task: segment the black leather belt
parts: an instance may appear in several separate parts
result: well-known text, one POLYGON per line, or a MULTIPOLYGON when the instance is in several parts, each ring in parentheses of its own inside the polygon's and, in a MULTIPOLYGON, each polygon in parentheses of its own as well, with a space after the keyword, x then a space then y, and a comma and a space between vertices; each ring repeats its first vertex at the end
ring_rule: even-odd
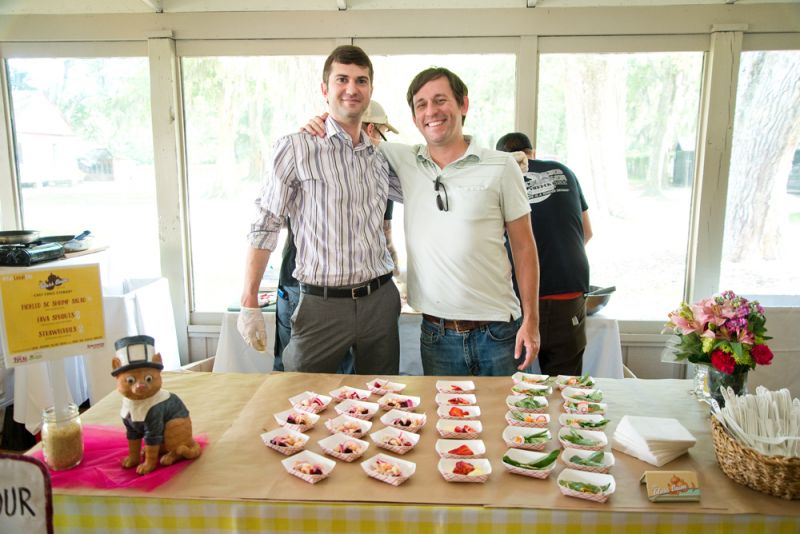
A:
POLYGON ((302 293, 327 298, 349 298, 356 299, 368 296, 374 291, 387 283, 392 277, 392 272, 371 280, 359 286, 351 288, 346 288, 323 286, 317 286, 308 284, 300 283, 300 289, 302 293))

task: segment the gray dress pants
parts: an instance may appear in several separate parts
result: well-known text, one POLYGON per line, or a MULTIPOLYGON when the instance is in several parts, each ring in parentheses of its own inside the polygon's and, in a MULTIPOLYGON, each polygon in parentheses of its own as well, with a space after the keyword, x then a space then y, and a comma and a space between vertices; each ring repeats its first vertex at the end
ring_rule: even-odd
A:
POLYGON ((349 298, 327 298, 301 293, 299 303, 292 317, 292 332, 290 341, 283 352, 285 371, 336 373, 348 348, 352 347, 355 360, 355 373, 367 375, 399 375, 399 343, 398 322, 401 306, 400 296, 394 282, 389 281, 367 296, 355 299, 349 298))

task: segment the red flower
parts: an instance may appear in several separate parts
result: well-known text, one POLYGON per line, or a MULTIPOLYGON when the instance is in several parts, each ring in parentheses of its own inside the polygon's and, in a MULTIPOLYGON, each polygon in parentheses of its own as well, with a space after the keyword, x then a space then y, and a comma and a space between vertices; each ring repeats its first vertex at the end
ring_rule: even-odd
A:
POLYGON ((735 361, 732 356, 720 350, 714 350, 711 355, 711 364, 718 370, 727 374, 732 374, 735 368, 735 361))
POLYGON ((773 354, 771 350, 767 345, 755 345, 752 349, 751 353, 756 363, 760 365, 769 365, 773 358, 773 354))

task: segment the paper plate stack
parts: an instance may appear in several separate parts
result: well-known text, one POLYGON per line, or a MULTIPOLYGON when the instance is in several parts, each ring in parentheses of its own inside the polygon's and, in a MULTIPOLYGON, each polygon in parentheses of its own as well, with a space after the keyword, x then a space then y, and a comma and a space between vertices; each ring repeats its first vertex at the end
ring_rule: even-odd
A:
POLYGON ((686 453, 696 442, 695 438, 678 420, 671 418, 662 418, 625 415, 620 421, 612 438, 612 447, 617 450, 659 467, 686 453))

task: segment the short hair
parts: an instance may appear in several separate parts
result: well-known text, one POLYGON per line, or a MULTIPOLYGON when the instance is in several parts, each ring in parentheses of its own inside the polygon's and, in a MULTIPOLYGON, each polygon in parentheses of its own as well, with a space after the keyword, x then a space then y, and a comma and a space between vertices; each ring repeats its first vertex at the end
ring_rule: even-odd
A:
POLYGON ((496 150, 507 152, 512 152, 528 150, 532 150, 533 148, 530 139, 526 134, 519 132, 514 132, 503 135, 496 143, 496 150))
MULTIPOLYGON (((416 116, 413 103, 413 99, 417 92, 426 84, 431 81, 444 77, 448 80, 450 87, 459 106, 463 105, 466 97, 468 96, 468 89, 465 83, 454 73, 448 69, 441 67, 432 67, 422 71, 416 75, 410 84, 406 95, 408 104, 412 112, 412 116, 416 116)), ((465 119, 462 115, 462 124, 465 119)))
POLYGON ((374 83, 374 71, 371 61, 368 56, 360 47, 349 45, 343 45, 334 49, 325 61, 323 71, 323 83, 328 83, 328 79, 331 71, 333 62, 341 64, 354 64, 361 67, 367 67, 369 74, 370 83, 374 83))

